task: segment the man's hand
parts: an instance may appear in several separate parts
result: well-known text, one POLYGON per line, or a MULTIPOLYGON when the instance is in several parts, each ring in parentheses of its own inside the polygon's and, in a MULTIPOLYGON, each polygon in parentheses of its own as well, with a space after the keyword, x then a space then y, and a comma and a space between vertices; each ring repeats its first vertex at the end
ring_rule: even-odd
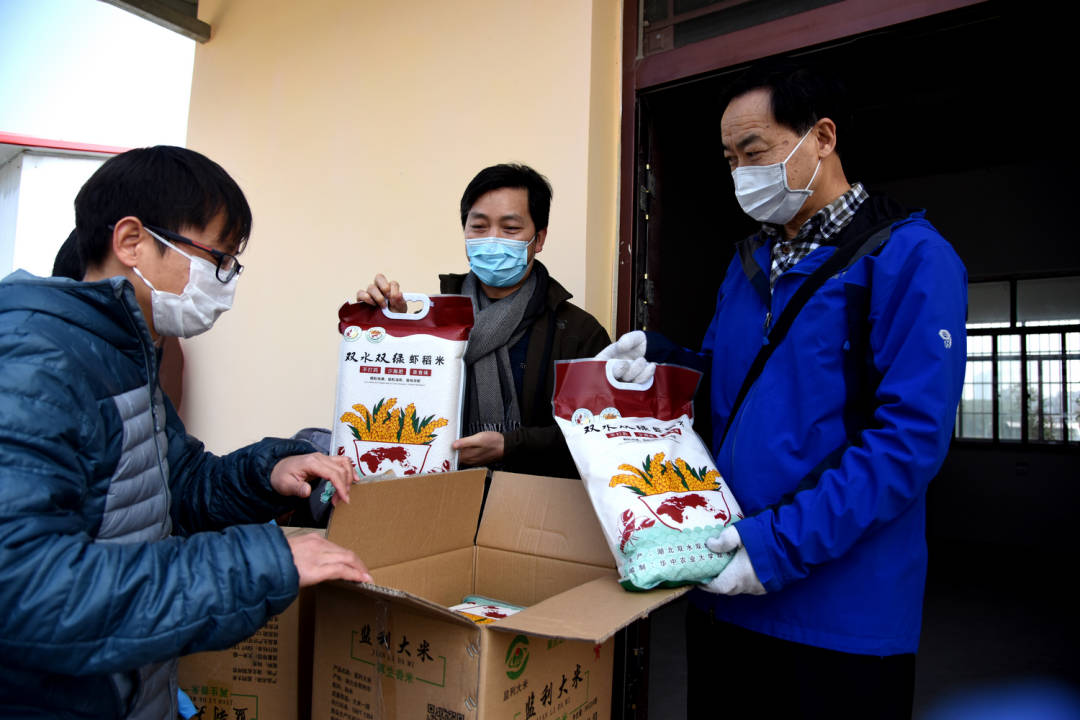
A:
POLYGON ((735 551, 734 557, 715 579, 701 585, 704 590, 718 594, 731 595, 745 594, 760 595, 767 593, 753 568, 736 526, 732 525, 724 529, 719 536, 705 540, 707 547, 713 552, 719 554, 735 551))
POLYGON ((330 580, 340 579, 356 582, 371 582, 372 578, 364 564, 355 553, 327 540, 317 533, 308 533, 287 538, 299 576, 299 587, 306 587, 330 580))
POLYGON ((388 281, 383 274, 376 274, 372 284, 365 290, 359 290, 356 295, 357 301, 380 307, 387 308, 391 311, 402 313, 407 312, 408 308, 399 285, 397 281, 388 281))
POLYGON ((477 466, 502 459, 504 452, 504 439, 501 432, 485 431, 470 436, 461 438, 453 442, 452 448, 459 451, 459 459, 464 465, 477 466))
POLYGON ((315 481, 321 478, 327 479, 335 489, 332 502, 335 506, 341 499, 349 503, 349 488, 357 476, 348 458, 341 456, 330 457, 317 452, 307 454, 290 456, 282 459, 273 467, 270 480, 272 488, 278 493, 285 496, 309 497, 315 481))
POLYGON ((625 334, 598 353, 594 359, 609 361, 612 376, 618 381, 637 384, 647 383, 654 375, 656 364, 645 360, 647 337, 643 331, 632 331, 625 334))

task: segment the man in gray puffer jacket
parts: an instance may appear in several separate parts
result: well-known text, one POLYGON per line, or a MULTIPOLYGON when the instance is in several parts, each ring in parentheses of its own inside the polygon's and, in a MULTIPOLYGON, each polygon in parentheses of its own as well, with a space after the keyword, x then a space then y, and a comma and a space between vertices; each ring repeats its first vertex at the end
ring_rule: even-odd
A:
POLYGON ((236 262, 251 230, 251 213, 242 191, 220 166, 200 154, 182 148, 158 147, 130 151, 109 160, 87 181, 76 199, 76 227, 83 281, 38 277, 19 271, 0 282, 0 718, 176 718, 175 658, 187 653, 227 647, 248 636, 295 599, 299 587, 331 579, 371 581, 357 555, 312 534, 287 540, 270 521, 310 494, 310 482, 327 477, 345 502, 353 473, 347 461, 313 452, 310 443, 269 438, 220 458, 209 453, 186 430, 158 383, 159 344, 165 336, 189 337, 204 331, 230 306, 241 266, 236 262))

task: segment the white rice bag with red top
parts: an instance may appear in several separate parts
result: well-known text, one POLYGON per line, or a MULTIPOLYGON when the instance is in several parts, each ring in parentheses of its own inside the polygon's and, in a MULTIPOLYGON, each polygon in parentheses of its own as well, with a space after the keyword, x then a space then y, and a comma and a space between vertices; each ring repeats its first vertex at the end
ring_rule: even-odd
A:
POLYGON ((362 303, 344 304, 339 310, 339 330, 342 334, 339 356, 339 376, 330 453, 348 456, 362 479, 390 472, 400 476, 457 470, 457 453, 450 446, 460 436, 465 380, 464 353, 473 322, 473 304, 468 296, 405 294, 405 300, 423 303, 419 313, 396 313, 362 303))
POLYGON ((717 536, 725 526, 743 517, 738 504, 717 470, 707 446, 693 430, 693 399, 702 374, 686 367, 659 364, 652 379, 641 385, 616 381, 603 360, 557 361, 553 404, 556 421, 563 433, 617 563, 623 587, 633 590, 696 583, 712 579, 727 565, 732 554, 718 555, 706 548, 705 539, 717 536))

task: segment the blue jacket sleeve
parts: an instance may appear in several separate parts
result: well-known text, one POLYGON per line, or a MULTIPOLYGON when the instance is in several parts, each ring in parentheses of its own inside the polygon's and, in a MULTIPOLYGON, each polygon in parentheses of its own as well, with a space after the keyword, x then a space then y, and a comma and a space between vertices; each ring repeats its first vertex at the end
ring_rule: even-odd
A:
POLYGON ((947 242, 926 225, 915 227, 916 243, 889 242, 882 254, 891 253, 890 260, 873 264, 870 309, 870 344, 874 365, 882 377, 876 392, 873 422, 841 456, 839 466, 822 474, 816 486, 796 493, 791 502, 740 521, 738 528, 758 577, 770 593, 809 574, 815 566, 840 557, 869 532, 899 516, 923 495, 947 454, 966 367, 966 273, 961 262, 947 242))
POLYGON ((646 350, 645 359, 651 362, 674 364, 692 368, 703 373, 707 373, 709 364, 707 352, 695 352, 677 345, 661 333, 653 331, 646 331, 646 350))
MULTIPOLYGON (((697 352, 681 347, 662 334, 654 331, 646 331, 646 360, 652 362, 674 364, 695 369, 702 373, 702 378, 695 395, 694 404, 694 429, 710 447, 713 436, 711 402, 711 374, 713 339, 716 330, 717 314, 716 312, 704 337, 701 351, 697 352)), ((722 289, 718 294, 716 304, 719 305, 722 289)))
POLYGON ((185 534, 207 530, 218 530, 234 524, 266 522, 295 507, 302 499, 278 495, 270 486, 270 474, 278 461, 291 455, 315 452, 314 446, 302 440, 266 438, 261 441, 220 457, 206 451, 200 441, 188 434, 170 402, 166 399, 169 468, 172 497, 171 513, 176 533, 185 534))
POLYGON ((283 610, 297 595, 298 577, 288 544, 279 528, 271 525, 246 525, 184 538, 170 537, 160 541, 128 544, 93 542, 105 500, 100 465, 109 465, 93 449, 114 445, 117 438, 105 438, 96 398, 67 381, 63 368, 50 369, 36 357, 20 358, 2 350, 4 369, 0 379, 0 654, 25 668, 76 676, 121 671, 195 651, 226 647, 253 633, 268 617, 283 610))

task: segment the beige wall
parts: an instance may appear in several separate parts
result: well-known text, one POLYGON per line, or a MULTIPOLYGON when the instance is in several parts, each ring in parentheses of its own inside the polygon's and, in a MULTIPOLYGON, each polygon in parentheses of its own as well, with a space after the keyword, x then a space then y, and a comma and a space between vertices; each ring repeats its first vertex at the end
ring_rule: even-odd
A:
POLYGON ((287 435, 304 426, 330 427, 336 378, 336 309, 379 270, 399 280, 407 291, 437 292, 437 273, 467 270, 457 206, 463 187, 478 169, 497 162, 518 161, 532 165, 551 180, 555 191, 547 243, 540 257, 581 304, 612 330, 613 255, 616 245, 621 7, 620 0, 401 0, 392 3, 352 0, 201 0, 200 17, 214 27, 211 41, 196 50, 187 145, 219 161, 245 188, 256 220, 234 309, 210 333, 185 342, 186 369, 183 413, 190 430, 215 451, 228 450, 267 434, 287 435))

